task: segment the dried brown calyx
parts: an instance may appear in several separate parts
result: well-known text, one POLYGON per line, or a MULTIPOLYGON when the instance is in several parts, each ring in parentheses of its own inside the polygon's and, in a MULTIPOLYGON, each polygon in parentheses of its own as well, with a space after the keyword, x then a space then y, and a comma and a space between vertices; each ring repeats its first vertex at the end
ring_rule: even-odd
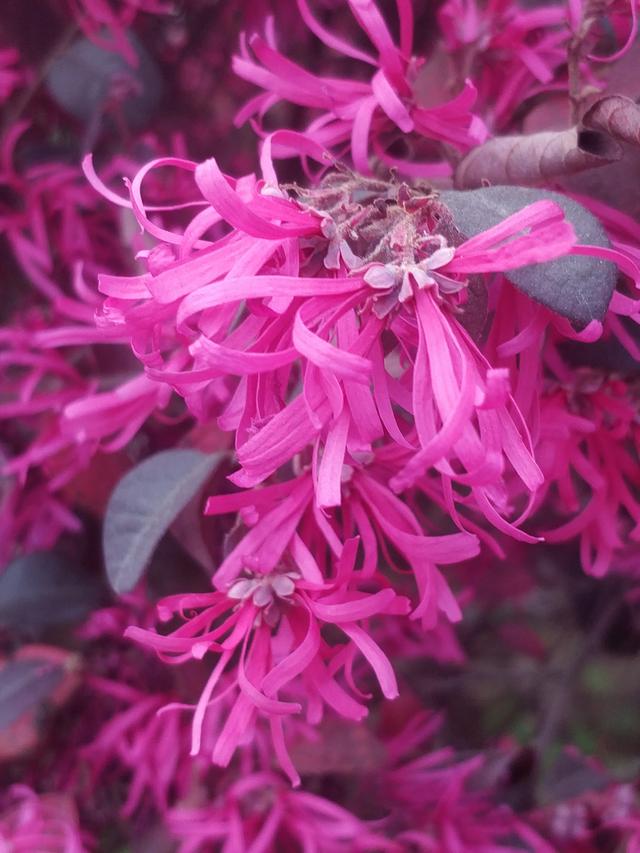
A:
MULTIPOLYGON (((449 304, 464 319, 467 307, 473 305, 473 315, 483 318, 486 312, 486 297, 484 285, 473 277, 467 280, 454 280, 437 271, 453 257, 455 247, 464 241, 465 237, 455 225, 451 212, 436 190, 426 183, 409 184, 392 179, 388 181, 364 177, 342 167, 326 175, 318 186, 309 189, 293 185, 284 188, 303 207, 321 216, 324 240, 314 242, 312 247, 322 259, 325 268, 331 270, 345 268, 349 273, 361 273, 374 292, 374 311, 379 316, 385 316, 392 310, 411 298, 415 288, 432 287, 441 300, 464 289, 468 289, 467 300, 449 304)), ((475 337, 478 330, 470 330, 475 337)))

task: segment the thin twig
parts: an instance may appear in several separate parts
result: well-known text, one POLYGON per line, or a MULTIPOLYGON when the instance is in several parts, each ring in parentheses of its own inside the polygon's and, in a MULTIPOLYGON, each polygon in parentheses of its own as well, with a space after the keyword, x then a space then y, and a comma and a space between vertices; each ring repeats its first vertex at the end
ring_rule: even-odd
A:
POLYGON ((618 599, 608 604, 594 623, 589 632, 571 656, 557 677, 557 687, 547 709, 534 744, 539 754, 543 755, 551 744, 555 741, 559 731, 567 717, 575 687, 583 669, 593 652, 600 644, 605 634, 619 610, 621 603, 618 599))

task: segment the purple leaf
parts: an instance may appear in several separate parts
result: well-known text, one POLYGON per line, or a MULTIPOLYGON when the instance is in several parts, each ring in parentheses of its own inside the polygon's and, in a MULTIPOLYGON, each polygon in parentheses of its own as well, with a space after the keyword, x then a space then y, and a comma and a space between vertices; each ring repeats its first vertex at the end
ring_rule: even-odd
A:
POLYGON ((583 117, 582 122, 584 126, 607 134, 617 140, 640 146, 640 106, 630 98, 620 95, 612 95, 601 98, 592 105, 583 117))
POLYGON ((496 137, 473 149, 456 168, 455 184, 458 189, 473 189, 487 184, 496 185, 536 185, 557 178, 608 164, 622 158, 622 150, 619 144, 606 133, 593 129, 575 127, 562 131, 547 131, 533 134, 496 137))
MULTIPOLYGON (((598 258, 585 256, 566 256, 555 260, 508 271, 504 275, 520 290, 581 328, 593 320, 603 321, 617 281, 617 267, 612 263, 598 258)), ((441 194, 441 198, 451 211, 457 226, 467 237, 471 237, 497 224, 513 213, 538 200, 547 199, 554 201, 563 209, 566 218, 574 227, 579 243, 605 247, 611 246, 599 221, 577 202, 558 193, 530 188, 505 186, 493 186, 465 192, 446 191, 441 194)))
POLYGON ((141 577, 157 544, 189 502, 197 495, 221 460, 222 454, 206 455, 193 449, 175 449, 160 452, 147 459, 127 473, 116 486, 108 505, 103 528, 103 548, 108 578, 114 590, 121 594, 133 589, 141 577))
POLYGON ((10 661, 0 670, 0 730, 8 728, 26 712, 42 703, 56 688, 61 682, 64 672, 63 668, 45 660, 38 660, 27 659, 10 661))
POLYGON ((136 67, 129 65, 121 54, 106 50, 85 38, 77 40, 53 62, 47 76, 47 87, 51 95, 61 108, 84 123, 91 123, 99 113, 108 111, 117 103, 131 129, 138 129, 145 126, 159 103, 162 92, 162 82, 158 68, 142 45, 130 36, 131 43, 138 60, 136 67))
POLYGON ((99 577, 89 574, 83 567, 55 552, 36 552, 18 558, 11 563, 0 577, 0 625, 21 633, 36 634, 49 627, 79 622, 102 602, 105 590, 99 577))

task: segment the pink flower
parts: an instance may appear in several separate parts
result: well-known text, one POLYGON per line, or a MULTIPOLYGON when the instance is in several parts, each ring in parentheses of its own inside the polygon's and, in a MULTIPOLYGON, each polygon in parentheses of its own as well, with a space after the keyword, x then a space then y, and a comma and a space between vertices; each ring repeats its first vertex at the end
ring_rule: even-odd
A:
POLYGON ((283 561, 300 565, 308 581, 319 583, 333 574, 332 559, 340 556, 349 542, 359 539, 362 545, 362 566, 356 575, 366 582, 389 583, 380 573, 381 564, 386 563, 394 570, 394 580, 401 580, 408 570, 413 574, 418 593, 416 606, 410 618, 420 620, 423 628, 434 628, 441 614, 453 622, 461 618, 460 609, 440 570, 441 566, 459 562, 478 555, 478 540, 465 532, 441 536, 429 536, 415 514, 385 484, 389 476, 389 468, 373 459, 366 465, 353 462, 342 470, 342 513, 322 513, 314 500, 312 476, 309 470, 294 481, 282 482, 244 493, 210 498, 204 512, 210 515, 240 511, 240 518, 251 528, 223 560, 214 577, 216 587, 224 591, 246 567, 265 573, 271 572, 283 561), (398 566, 390 552, 392 547, 403 561, 398 566))
POLYGON ((101 48, 118 53, 134 68, 139 61, 127 35, 141 11, 155 15, 172 14, 173 6, 165 0, 116 0, 115 4, 106 0, 69 0, 70 9, 75 21, 89 39, 101 48))
POLYGON ((166 636, 131 626, 125 635, 153 649, 170 662, 180 663, 191 658, 201 659, 211 650, 218 658, 194 712, 191 755, 200 753, 203 723, 209 706, 224 694, 214 695, 224 672, 234 668, 234 678, 225 693, 232 689, 238 695, 212 750, 213 763, 226 767, 239 745, 246 743, 261 716, 268 720, 277 760, 295 785, 300 781, 285 748, 285 722, 289 715, 305 712, 308 721, 317 723, 322 717, 324 704, 349 719, 360 720, 368 713, 353 679, 353 668, 358 652, 364 656, 375 673, 384 697, 393 698, 399 693, 391 664, 367 631, 368 620, 380 614, 406 614, 409 603, 388 587, 373 593, 361 593, 353 576, 357 542, 351 539, 342 550, 333 580, 312 576, 305 563, 305 551, 301 546, 299 563, 269 571, 245 571, 221 592, 178 595, 163 599, 158 605, 159 615, 165 621, 180 613, 185 623, 166 636), (329 646, 320 631, 323 625, 334 626, 347 641, 329 646), (298 682, 293 701, 280 695, 291 696, 292 682, 298 682), (341 672, 344 685, 337 679, 341 672))
POLYGON ((386 152, 391 143, 402 135, 448 143, 464 150, 485 140, 487 133, 482 121, 471 112, 476 98, 476 89, 467 79, 460 92, 451 100, 434 107, 422 106, 418 90, 420 69, 425 60, 412 57, 413 29, 413 12, 409 2, 397 2, 400 32, 400 45, 396 46, 382 15, 373 0, 348 0, 349 9, 374 48, 372 53, 363 51, 327 30, 313 15, 306 0, 297 0, 298 10, 312 32, 328 47, 373 69, 370 80, 317 77, 285 57, 276 49, 272 39, 266 41, 256 35, 242 42, 240 54, 233 59, 233 70, 241 77, 266 91, 253 99, 238 113, 237 122, 241 123, 254 116, 261 117, 282 99, 312 109, 318 115, 306 126, 306 132, 326 148, 341 152, 350 146, 351 156, 356 169, 363 174, 369 174, 369 153, 372 146, 377 157, 390 166, 399 165, 405 172, 424 176, 449 174, 451 168, 445 163, 413 164, 397 161, 386 152))
POLYGON ((13 93, 18 88, 26 82, 27 76, 23 69, 20 68, 20 55, 17 49, 10 47, 0 48, 0 103, 6 101, 13 93))
POLYGON ((485 4, 478 3, 474 0, 448 0, 438 9, 438 19, 449 60, 459 76, 463 74, 470 75, 478 89, 484 115, 492 128, 499 129, 512 121, 514 109, 526 99, 547 90, 556 90, 560 84, 557 78, 566 63, 566 45, 568 38, 566 23, 567 11, 561 6, 546 6, 533 9, 523 8, 516 3, 499 0, 485 4))
POLYGON ((82 528, 80 520, 63 500, 51 493, 46 484, 26 488, 16 481, 6 476, 0 492, 0 571, 18 553, 27 553, 50 549, 64 532, 78 534, 82 528))
MULTIPOLYGON (((110 268, 122 261, 124 252, 119 238, 118 221, 112 210, 88 186, 79 167, 53 162, 31 164, 21 167, 15 165, 15 149, 29 128, 28 122, 19 122, 13 126, 4 141, 0 183, 8 189, 12 202, 0 210, 0 231, 5 234, 17 262, 36 293, 45 298, 64 319, 93 325, 94 312, 99 302, 98 293, 87 282, 87 278, 95 280, 98 269, 110 268), (12 199, 20 199, 19 205, 12 199)), ((121 159, 116 165, 121 169, 125 164, 121 159)))
POLYGON ((158 710, 167 703, 167 696, 160 694, 149 694, 106 679, 90 678, 88 683, 101 697, 127 703, 125 709, 113 714, 90 743, 81 749, 82 762, 88 764, 93 779, 92 788, 99 780, 103 785, 108 779, 107 769, 111 769, 114 762, 129 776, 127 797, 121 809, 122 817, 129 818, 143 807, 153 807, 161 816, 166 813, 177 792, 187 793, 193 781, 195 769, 191 760, 186 759, 188 736, 178 715, 174 713, 158 714, 158 710))
POLYGON ((0 421, 18 417, 33 426, 33 441, 25 450, 6 463, 5 472, 25 477, 30 468, 42 466, 49 460, 54 460, 55 474, 50 473, 48 485, 51 491, 57 490, 86 465, 99 446, 112 451, 123 447, 150 416, 166 408, 172 395, 171 389, 142 375, 121 383, 114 390, 100 391, 95 381, 88 382, 69 360, 49 346, 50 339, 42 349, 37 344, 50 336, 47 331, 17 330, 0 332, 0 346, 6 343, 6 349, 0 351, 0 370, 6 378, 4 387, 8 400, 0 404, 0 421))
POLYGON ((571 517, 564 523, 544 531, 544 538, 551 542, 579 540, 582 564, 585 571, 598 577, 608 572, 615 557, 627 544, 640 541, 640 503, 637 498, 640 478, 636 461, 638 442, 638 400, 635 385, 615 377, 608 378, 596 371, 585 369, 571 372, 563 382, 551 384, 542 401, 539 458, 545 474, 545 484, 538 497, 538 505, 551 511, 555 517, 571 517))
POLYGON ((45 850, 51 853, 85 853, 92 846, 79 827, 76 810, 72 801, 66 795, 52 794, 39 795, 24 785, 14 785, 7 789, 4 796, 0 813, 0 842, 3 848, 9 851, 18 850, 30 851, 45 850))
POLYGON ((100 391, 100 384, 114 385, 109 375, 90 380, 84 375, 88 366, 95 367, 95 360, 83 345, 101 337, 94 327, 78 323, 45 330, 46 312, 34 309, 23 317, 14 317, 14 328, 0 330, 0 376, 4 396, 0 403, 0 425, 8 450, 0 459, 0 469, 8 478, 0 503, 2 514, 0 525, 12 533, 0 548, 0 565, 4 564, 17 548, 27 552, 52 547, 63 531, 77 532, 80 528, 79 520, 61 497, 61 491, 88 467, 98 450, 112 452, 123 448, 150 417, 161 415, 173 396, 171 388, 153 381, 143 374, 118 384, 111 390, 100 391), (14 427, 19 419, 19 433, 14 427))
POLYGON ((199 807, 178 806, 169 814, 169 826, 172 833, 180 842, 179 853, 196 853, 208 844, 222 845, 221 849, 262 851, 279 850, 311 850, 323 853, 362 853, 372 850, 397 852, 398 847, 337 803, 312 793, 291 790, 273 773, 255 772, 237 781, 226 790, 219 793, 212 803, 199 807))
POLYGON ((480 780, 474 782, 485 762, 482 756, 465 759, 458 759, 451 747, 433 750, 410 760, 398 761, 397 767, 387 770, 384 776, 385 789, 389 803, 393 805, 398 821, 407 828, 396 835, 397 840, 422 853, 435 853, 440 850, 463 851, 470 850, 511 853, 522 848, 520 843, 514 847, 515 840, 527 843, 527 849, 534 849, 540 853, 552 853, 552 848, 533 830, 514 815, 508 807, 492 804, 489 791, 480 789, 480 780))
POLYGON ((263 166, 271 182, 267 185, 249 176, 236 182, 224 176, 213 159, 197 166, 186 161, 170 161, 195 173, 196 183, 207 204, 181 237, 149 225, 141 203, 140 180, 155 164, 149 164, 132 186, 132 204, 140 222, 167 241, 148 254, 150 272, 134 279, 104 275, 100 287, 107 294, 102 321, 127 332, 151 379, 178 389, 198 418, 220 413, 220 427, 234 431, 241 469, 233 478, 237 485, 255 486, 311 446, 318 461, 316 488, 321 507, 339 504, 341 469, 347 457, 370 452, 378 441, 388 438, 412 452, 390 484, 403 491, 435 467, 453 504, 452 483, 472 487, 472 501, 497 528, 520 536, 504 518, 514 514, 511 492, 505 487, 505 478, 520 480, 525 491, 534 492, 542 478, 533 460, 526 425, 511 397, 507 372, 491 368, 457 319, 465 303, 468 275, 502 271, 567 254, 576 237, 553 202, 539 202, 454 248, 437 231, 438 195, 336 171, 314 189, 278 189, 268 153, 269 146, 286 144, 322 157, 317 148, 294 134, 277 134, 266 143, 263 166), (223 217, 235 230, 194 253, 202 234, 223 217))

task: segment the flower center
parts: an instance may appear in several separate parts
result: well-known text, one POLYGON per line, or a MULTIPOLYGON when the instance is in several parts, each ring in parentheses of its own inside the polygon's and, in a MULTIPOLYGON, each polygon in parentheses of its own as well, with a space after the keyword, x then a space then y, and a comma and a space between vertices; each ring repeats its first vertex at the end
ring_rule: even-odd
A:
POLYGON ((279 618, 283 606, 291 602, 291 595, 295 592, 296 581, 301 576, 295 572, 272 572, 265 575, 252 573, 238 579, 233 583, 227 592, 228 597, 240 601, 246 601, 251 599, 252 603, 262 611, 262 615, 266 622, 273 626, 279 618))
POLYGON ((323 255, 324 266, 328 269, 346 268, 350 272, 364 274, 364 279, 376 293, 376 313, 382 316, 398 304, 412 298, 415 288, 434 287, 439 298, 459 291, 467 284, 434 271, 446 265, 453 257, 455 250, 437 229, 446 215, 446 209, 433 189, 427 185, 414 187, 404 184, 366 178, 347 171, 337 171, 327 175, 318 187, 309 189, 289 187, 288 192, 296 196, 299 204, 322 216, 323 240, 318 241, 317 251, 323 255))

